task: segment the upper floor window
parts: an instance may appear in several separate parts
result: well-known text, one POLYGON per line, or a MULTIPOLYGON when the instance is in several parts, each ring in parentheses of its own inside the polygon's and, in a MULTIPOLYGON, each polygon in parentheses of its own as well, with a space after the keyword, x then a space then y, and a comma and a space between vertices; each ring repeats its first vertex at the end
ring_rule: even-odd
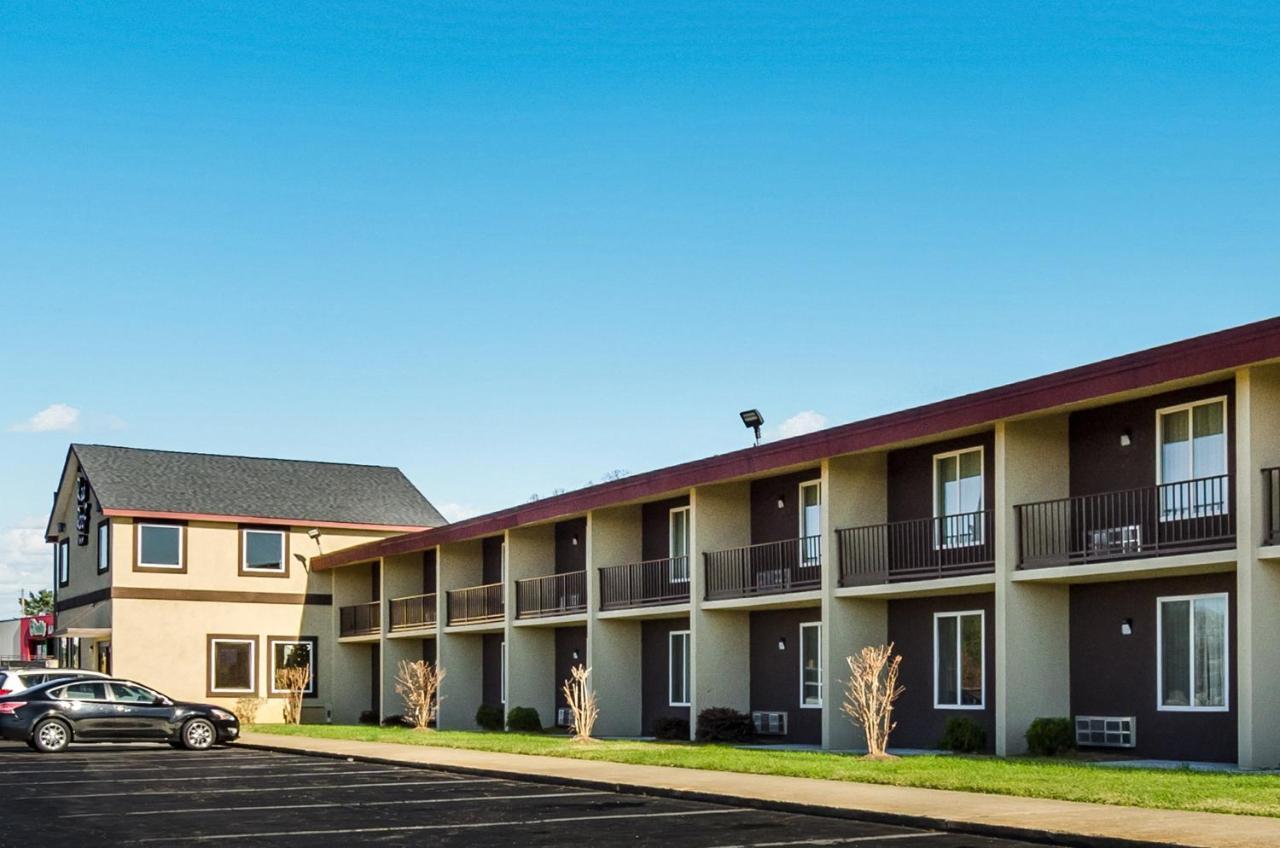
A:
POLYGON ((669 537, 670 581, 683 583, 689 581, 689 562, 690 520, 691 508, 686 506, 672 509, 669 514, 669 537))
POLYGON ((980 514, 984 508, 984 449, 977 447, 934 455, 934 516, 937 521, 935 547, 958 547, 982 544, 984 523, 980 514))
POLYGON ((184 570, 183 543, 184 526, 178 525, 155 524, 139 523, 137 537, 138 550, 137 563, 139 567, 172 570, 184 570))
POLYGON ((1162 409, 1157 412, 1158 447, 1157 470, 1160 498, 1161 520, 1184 520, 1189 518, 1222 514, 1226 509, 1228 486, 1225 478, 1228 466, 1228 447, 1226 433, 1226 398, 1216 398, 1211 400, 1162 409))
POLYGON ((70 546, 69 539, 63 539, 55 546, 55 567, 57 583, 59 587, 66 587, 69 583, 69 556, 70 546))
POLYGON ((934 619, 935 708, 948 709, 979 709, 984 707, 985 691, 984 611, 936 613, 934 619))
POLYGON ((1167 711, 1226 711, 1229 661, 1228 598, 1226 594, 1158 598, 1158 642, 1159 709, 1167 711))
POLYGON ((805 565, 817 565, 820 560, 821 538, 821 484, 818 479, 801 483, 799 487, 800 517, 800 528, 802 560, 805 565))
POLYGON ((110 525, 108 521, 101 521, 97 527, 97 570, 99 574, 107 572, 110 566, 110 525))
POLYGON ((275 530, 242 529, 242 548, 241 571, 245 573, 283 574, 287 573, 286 549, 286 537, 284 532, 275 530))

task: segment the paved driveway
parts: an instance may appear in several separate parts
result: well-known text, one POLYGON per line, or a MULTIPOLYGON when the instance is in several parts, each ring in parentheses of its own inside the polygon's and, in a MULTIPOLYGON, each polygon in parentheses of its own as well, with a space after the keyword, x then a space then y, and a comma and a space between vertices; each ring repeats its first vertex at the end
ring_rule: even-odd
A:
POLYGON ((62 756, 38 755, 21 745, 0 744, 0 845, 110 844, 177 845, 189 844, 347 846, 355 845, 550 846, 654 845, 663 848, 745 846, 776 848, 842 845, 947 848, 1021 848, 1025 843, 907 829, 836 819, 463 775, 399 766, 390 766, 234 748, 198 754, 151 746, 74 746, 62 756))

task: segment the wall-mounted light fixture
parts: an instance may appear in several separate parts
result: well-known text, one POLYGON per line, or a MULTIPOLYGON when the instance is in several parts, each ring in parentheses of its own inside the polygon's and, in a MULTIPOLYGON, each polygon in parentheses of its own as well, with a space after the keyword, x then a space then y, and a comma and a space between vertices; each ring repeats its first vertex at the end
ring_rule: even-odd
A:
POLYGON ((571 538, 571 546, 579 546, 579 538, 577 534, 574 534, 571 538))
POLYGON ((1131 636, 1133 633, 1133 618, 1125 618, 1121 624, 1121 634, 1124 636, 1131 636))
POLYGON ((1120 445, 1123 447, 1129 447, 1132 443, 1132 429, 1126 428, 1120 436, 1120 445))
POLYGON ((785 496, 779 495, 777 499, 777 508, 781 510, 785 508, 785 496))
POLYGON ((574 661, 578 661, 580 657, 579 651, 575 648, 572 652, 572 658, 574 661))
POLYGON ((779 651, 786 651, 786 637, 781 637, 778 641, 777 646, 779 651))

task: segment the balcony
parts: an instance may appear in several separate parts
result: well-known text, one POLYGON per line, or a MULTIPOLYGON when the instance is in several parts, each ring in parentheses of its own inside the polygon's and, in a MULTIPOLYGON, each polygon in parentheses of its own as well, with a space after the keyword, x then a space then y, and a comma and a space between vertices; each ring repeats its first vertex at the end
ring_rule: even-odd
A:
POLYGON ((719 600, 817 589, 821 586, 820 535, 705 553, 706 600, 719 600))
POLYGON ((690 597, 689 582, 689 557, 681 557, 658 559, 602 568, 600 572, 601 610, 608 611, 688 602, 690 597))
POLYGON ((1019 531, 1019 568, 1035 568, 1092 563, 1227 549, 1235 546, 1234 516, 1230 502, 1231 480, 1228 474, 1163 485, 1020 505, 1015 507, 1019 531))
POLYGON ((1271 545, 1280 545, 1280 467, 1263 469, 1264 487, 1264 497, 1263 501, 1265 513, 1264 530, 1264 544, 1271 545))
POLYGON ((341 607, 339 611, 339 619, 340 637, 366 636, 380 634, 381 628, 381 604, 377 601, 366 603, 341 607))
POLYGON ((861 586, 990 573, 994 571, 994 538, 993 511, 986 510, 949 516, 895 522, 837 530, 840 568, 839 584, 843 587, 861 586))
POLYGON ((437 619, 436 609, 437 597, 435 593, 429 593, 391 599, 389 603, 390 624, 389 628, 392 632, 435 627, 437 619))
POLYGON ((521 579, 516 582, 517 618, 524 619, 557 616, 586 612, 587 607, 585 570, 532 578, 521 579))
POLYGON ((447 621, 449 626, 489 623, 502 621, 504 617, 503 583, 493 583, 472 587, 448 591, 446 595, 447 621))

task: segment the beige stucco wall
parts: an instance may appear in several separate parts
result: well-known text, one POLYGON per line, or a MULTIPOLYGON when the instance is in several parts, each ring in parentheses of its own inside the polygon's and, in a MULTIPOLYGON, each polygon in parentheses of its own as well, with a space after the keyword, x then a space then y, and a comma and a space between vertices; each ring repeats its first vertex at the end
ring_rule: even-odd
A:
POLYGON ((554 524, 508 530, 506 549, 508 579, 505 587, 507 710, 517 707, 530 707, 536 709, 544 726, 555 725, 555 632, 553 628, 536 626, 514 627, 516 611, 516 580, 554 574, 555 567, 554 524))
POLYGON ((587 561, 589 590, 587 655, 586 662, 591 670, 591 685, 597 696, 600 713, 596 729, 600 735, 636 736, 642 733, 641 627, 640 621, 600 619, 599 615, 600 599, 600 569, 640 561, 642 546, 641 508, 638 504, 620 507, 593 511, 589 516, 587 532, 587 561))
POLYGON ((446 674, 441 690, 438 719, 440 729, 475 729, 474 716, 483 699, 482 640, 479 635, 464 633, 448 633, 444 626, 447 619, 446 594, 448 590, 478 585, 482 582, 482 552, 480 540, 438 546, 438 582, 437 586, 438 618, 441 625, 438 635, 438 662, 446 674))
POLYGON ((690 548, 692 552, 690 565, 692 610, 691 619, 692 656, 691 733, 696 735, 696 717, 701 710, 711 707, 728 707, 746 712, 750 707, 749 614, 739 610, 709 610, 702 607, 701 600, 705 594, 704 553, 750 544, 750 485, 744 481, 696 488, 691 495, 692 528, 690 548))

